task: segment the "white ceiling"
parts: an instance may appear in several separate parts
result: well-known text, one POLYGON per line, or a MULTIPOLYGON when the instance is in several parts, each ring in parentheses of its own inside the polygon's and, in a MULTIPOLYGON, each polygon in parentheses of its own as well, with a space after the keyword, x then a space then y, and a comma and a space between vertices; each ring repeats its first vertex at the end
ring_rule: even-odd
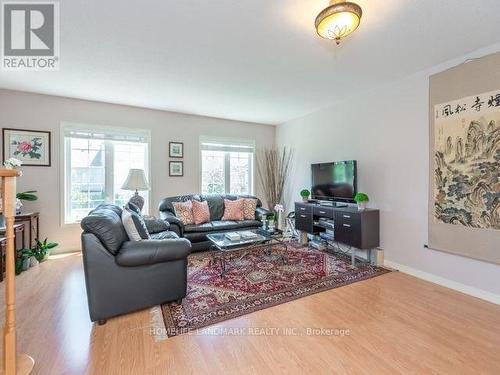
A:
POLYGON ((500 0, 354 0, 364 9, 360 28, 339 47, 316 36, 313 22, 317 13, 328 4, 328 0, 66 0, 60 2, 61 42, 61 66, 58 72, 0 72, 0 87, 42 93, 262 123, 277 124, 310 113, 357 91, 366 90, 500 41, 500 0))

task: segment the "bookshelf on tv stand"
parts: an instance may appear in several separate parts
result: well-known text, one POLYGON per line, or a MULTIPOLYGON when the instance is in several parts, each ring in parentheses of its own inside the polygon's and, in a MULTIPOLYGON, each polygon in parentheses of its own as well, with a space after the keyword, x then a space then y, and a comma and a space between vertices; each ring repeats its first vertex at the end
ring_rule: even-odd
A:
POLYGON ((334 242, 347 245, 351 247, 351 254, 352 264, 355 265, 356 254, 354 249, 366 250, 368 262, 371 258, 371 250, 379 246, 379 234, 380 230, 379 215, 379 210, 373 209, 358 210, 358 208, 350 206, 325 205, 316 203, 304 202, 295 202, 295 225, 296 229, 309 234, 318 234, 327 229, 314 223, 323 218, 334 221, 334 242))

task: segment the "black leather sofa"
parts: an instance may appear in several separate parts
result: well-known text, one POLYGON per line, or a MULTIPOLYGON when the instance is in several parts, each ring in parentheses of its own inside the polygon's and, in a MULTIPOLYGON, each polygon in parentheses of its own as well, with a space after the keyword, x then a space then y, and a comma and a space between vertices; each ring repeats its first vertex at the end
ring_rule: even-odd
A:
POLYGON ((244 230, 255 229, 261 227, 265 218, 271 212, 262 207, 261 201, 257 197, 246 195, 184 195, 164 198, 159 204, 160 218, 169 223, 171 230, 175 232, 181 237, 186 238, 191 242, 193 251, 199 251, 208 250, 210 246, 210 241, 206 238, 207 234, 215 232, 225 232, 237 230, 244 230), (175 216, 175 212, 172 203, 177 202, 187 201, 189 200, 208 201, 211 222, 198 225, 193 224, 185 225, 175 216), (257 199, 257 204, 255 220, 233 221, 221 221, 224 211, 224 199, 235 200, 239 198, 252 198, 257 199))
POLYGON ((104 204, 89 213, 81 222, 83 262, 89 310, 91 320, 104 324, 108 318, 172 301, 178 301, 185 297, 187 289, 187 257, 191 251, 191 245, 188 240, 178 238, 177 234, 169 230, 165 223, 146 222, 146 226, 152 231, 150 240, 130 241, 122 224, 121 217, 122 209, 116 205, 104 204))

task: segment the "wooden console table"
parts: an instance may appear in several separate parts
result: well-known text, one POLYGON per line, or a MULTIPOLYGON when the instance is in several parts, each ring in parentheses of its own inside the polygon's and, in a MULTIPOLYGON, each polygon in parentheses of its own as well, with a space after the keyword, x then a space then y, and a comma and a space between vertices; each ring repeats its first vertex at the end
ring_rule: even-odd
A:
POLYGON ((29 248, 33 248, 36 244, 36 239, 40 240, 39 235, 39 212, 27 212, 25 213, 23 212, 15 215, 15 223, 21 223, 26 225, 25 232, 25 237, 27 234, 27 243, 29 248))
MULTIPOLYGON (((4 274, 6 270, 5 264, 6 250, 7 243, 6 232, 6 227, 0 227, 0 283, 4 278, 4 274)), ((19 254, 20 250, 25 249, 25 228, 24 224, 14 224, 14 239, 16 254, 16 259, 19 254)))

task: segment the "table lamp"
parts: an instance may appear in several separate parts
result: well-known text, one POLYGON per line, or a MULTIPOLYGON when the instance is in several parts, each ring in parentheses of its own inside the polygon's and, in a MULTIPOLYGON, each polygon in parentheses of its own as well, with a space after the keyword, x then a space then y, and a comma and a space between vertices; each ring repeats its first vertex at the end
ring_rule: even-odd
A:
POLYGON ((144 205, 144 198, 139 195, 138 191, 145 191, 149 190, 148 183, 145 176, 144 170, 140 169, 130 169, 129 173, 122 187, 123 190, 135 191, 135 193, 128 201, 136 205, 141 211, 144 205))

